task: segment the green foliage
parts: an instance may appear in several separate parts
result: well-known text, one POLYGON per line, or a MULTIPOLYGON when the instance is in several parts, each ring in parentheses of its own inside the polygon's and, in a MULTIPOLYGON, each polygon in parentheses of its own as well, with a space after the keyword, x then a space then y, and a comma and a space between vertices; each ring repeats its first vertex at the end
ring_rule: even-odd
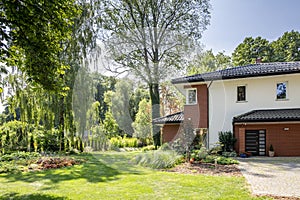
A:
POLYGON ((122 138, 121 136, 113 137, 110 139, 111 148, 113 149, 117 148, 130 147, 138 147, 138 139, 136 138, 127 138, 126 135, 122 138))
POLYGON ((238 66, 257 63, 255 59, 260 58, 262 62, 277 62, 300 61, 300 32, 292 30, 291 32, 286 32, 280 37, 276 40, 270 43, 269 41, 263 38, 259 37, 254 38, 250 37, 245 38, 243 42, 237 46, 232 55, 233 65, 238 66))
MULTIPOLYGON (((210 19, 210 6, 208 0, 201 0, 193 1, 185 0, 165 1, 161 2, 155 1, 119 1, 105 0, 100 3, 99 13, 101 20, 100 20, 102 31, 100 36, 111 57, 117 64, 112 66, 118 66, 117 69, 110 69, 119 73, 122 65, 124 70, 129 71, 138 78, 148 85, 152 108, 152 119, 156 118, 160 116, 160 100, 159 83, 171 74, 177 69, 182 68, 187 57, 193 49, 199 45, 202 31, 204 31, 210 19)), ((153 140, 156 147, 160 145, 160 138, 159 127, 153 125, 153 140)), ((119 124, 121 129, 124 128, 119 124)), ((129 131, 124 131, 129 134, 129 131)))
POLYGON ((223 156, 208 155, 203 161, 203 162, 208 163, 215 163, 216 160, 217 162, 217 164, 226 165, 236 164, 240 163, 236 160, 231 158, 221 157, 223 156))
POLYGON ((111 99, 111 111, 113 115, 113 116, 117 123, 119 128, 123 133, 123 134, 127 134, 132 136, 134 131, 131 125, 132 123, 132 119, 130 115, 130 100, 133 93, 133 83, 128 79, 121 79, 116 83, 115 88, 116 91, 112 94, 111 99))
POLYGON ((11 161, 15 160, 26 159, 28 160, 40 157, 40 154, 35 152, 26 152, 22 151, 24 152, 14 152, 10 154, 5 154, 0 157, 0 162, 7 161, 11 161))
POLYGON ((291 32, 286 32, 280 37, 276 40, 270 44, 273 50, 272 62, 276 62, 295 61, 300 61, 300 33, 297 31, 292 30, 291 32))
POLYGON ((44 88, 52 90, 59 90, 61 85, 62 85, 61 78, 65 71, 68 68, 60 57, 63 51, 62 45, 71 39, 72 27, 74 23, 74 19, 80 14, 79 8, 75 4, 75 0, 68 0, 64 1, 60 0, 48 1, 25 0, 23 1, 3 1, 1 7, 0 13, 2 18, 1 23, 1 35, 4 40, 1 40, 1 47, 0 56, 2 61, 6 61, 6 66, 15 66, 24 71, 36 82, 44 86, 44 88))
POLYGON ((142 148, 142 152, 151 151, 152 151, 156 149, 154 145, 150 145, 146 146, 142 148))
POLYGON ((219 132, 219 141, 222 145, 222 151, 224 151, 229 152, 233 150, 234 144, 237 140, 233 135, 231 131, 229 131, 221 132, 223 131, 219 132))
POLYGON ((157 151, 152 151, 139 154, 134 158, 135 163, 140 165, 157 169, 162 169, 169 168, 173 167, 178 164, 182 161, 182 156, 178 155, 175 151, 169 150, 155 150, 157 151))
POLYGON ((141 143, 146 144, 146 140, 152 138, 152 129, 151 110, 151 103, 149 102, 145 99, 144 99, 140 101, 139 106, 139 110, 136 116, 135 122, 132 123, 132 126, 134 130, 134 134, 133 136, 138 138, 143 142, 141 143))
POLYGON ((232 66, 230 56, 225 55, 223 52, 220 52, 215 55, 213 54, 212 50, 209 50, 204 52, 197 55, 191 62, 188 66, 187 69, 187 75, 191 75, 220 70, 228 68, 232 66))
POLYGON ((205 159, 206 159, 206 158, 209 154, 208 150, 204 147, 199 148, 201 149, 196 150, 192 150, 191 153, 191 158, 193 158, 198 161, 205 159))
POLYGON ((195 138, 194 130, 192 122, 189 120, 185 120, 179 130, 179 131, 174 140, 171 144, 172 148, 178 153, 184 155, 185 153, 189 153, 192 148, 192 145, 195 138))
POLYGON ((259 58, 264 62, 270 62, 271 58, 272 50, 269 44, 269 41, 260 37, 256 37, 255 39, 251 37, 246 37, 242 43, 237 46, 232 55, 233 64, 236 66, 240 66, 248 64, 252 64, 256 63, 256 59, 259 58))
POLYGON ((231 152, 222 152, 222 156, 227 157, 236 157, 237 155, 237 153, 233 151, 231 152))
POLYGON ((115 136, 118 135, 119 131, 119 127, 117 123, 117 122, 113 116, 113 115, 109 109, 105 114, 105 118, 103 122, 103 128, 107 136, 110 138, 115 136))

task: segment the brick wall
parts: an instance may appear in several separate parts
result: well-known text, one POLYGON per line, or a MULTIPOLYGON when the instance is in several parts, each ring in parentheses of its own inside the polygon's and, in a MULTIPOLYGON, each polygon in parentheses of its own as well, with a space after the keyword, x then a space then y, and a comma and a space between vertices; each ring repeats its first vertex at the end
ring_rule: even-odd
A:
POLYGON ((180 124, 166 124, 163 126, 162 133, 162 139, 163 143, 172 141, 172 140, 176 135, 180 127, 180 124))
POLYGON ((185 88, 197 88, 197 104, 195 105, 185 105, 184 108, 184 115, 185 119, 191 118, 191 120, 195 128, 208 128, 208 91, 206 83, 201 85, 191 86, 185 86, 185 88))
POLYGON ((235 136, 238 140, 236 144, 235 143, 235 148, 237 152, 242 152, 245 147, 244 141, 245 143, 245 138, 242 137, 242 132, 245 132, 247 130, 266 130, 266 153, 268 154, 270 144, 272 144, 275 152, 275 156, 300 156, 300 124, 293 123, 287 124, 253 124, 239 125, 235 125, 234 130, 235 136))

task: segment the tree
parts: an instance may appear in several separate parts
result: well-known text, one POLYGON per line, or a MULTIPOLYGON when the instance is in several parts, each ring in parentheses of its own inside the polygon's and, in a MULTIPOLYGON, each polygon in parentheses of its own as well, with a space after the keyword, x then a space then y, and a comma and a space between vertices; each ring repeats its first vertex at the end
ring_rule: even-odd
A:
POLYGON ((66 64, 60 58, 60 56, 63 51, 62 44, 66 43, 70 37, 72 32, 72 26, 74 23, 74 18, 79 15, 79 10, 75 3, 75 0, 55 0, 51 1, 29 0, 15 1, 5 0, 1 2, 0 16, 1 18, 0 26, 1 25, 0 33, 2 38, 0 44, 1 48, 0 55, 2 61, 5 61, 7 66, 17 66, 22 70, 27 73, 32 80, 42 85, 47 89, 56 89, 60 82, 59 81, 67 68, 66 64))
POLYGON ((147 139, 151 139, 152 137, 152 128, 151 109, 151 103, 145 99, 143 99, 139 104, 139 110, 136 116, 136 118, 134 122, 132 124, 134 131, 134 137, 135 137, 139 138, 142 142, 143 144, 147 144, 147 139))
POLYGON ((209 50, 202 53, 196 55, 196 56, 190 63, 187 68, 187 75, 191 75, 220 70, 228 68, 232 66, 230 56, 225 55, 224 52, 218 52, 215 56, 212 51, 213 50, 209 50))
POLYGON ((296 31, 292 30, 291 32, 286 32, 280 37, 275 41, 270 44, 273 50, 273 54, 272 59, 273 62, 279 62, 296 61, 300 61, 300 33, 296 31))
POLYGON ((160 96, 160 104, 161 112, 162 116, 163 116, 177 112, 181 111, 183 108, 184 96, 169 82, 165 82, 161 84, 160 96))
MULTIPOLYGON (((119 0, 104 0, 101 5, 100 20, 102 27, 101 38, 108 49, 108 52, 117 64, 119 64, 115 71, 120 72, 120 69, 124 69, 133 73, 148 85, 152 107, 152 118, 156 118, 160 116, 160 106, 159 84, 163 80, 172 72, 177 68, 181 67, 184 60, 185 56, 189 55, 195 44, 199 44, 201 33, 205 30, 210 18, 210 6, 208 0, 194 0, 196 1, 182 0, 167 1, 159 0, 143 0, 139 1, 119 0)), ((160 145, 160 140, 159 127, 153 125, 153 135, 154 143, 156 147, 160 145)))
POLYGON ((236 66, 240 66, 250 64, 254 64, 258 58, 260 58, 262 62, 271 62, 272 49, 269 44, 269 41, 260 37, 256 37, 255 39, 251 37, 246 37, 242 43, 237 46, 232 55, 232 60, 234 65, 236 66))
POLYGON ((131 125, 133 121, 130 115, 130 99, 133 93, 133 86, 132 82, 128 79, 121 79, 116 83, 115 88, 116 92, 112 95, 111 100, 112 103, 111 108, 112 113, 119 126, 120 130, 122 130, 124 135, 125 134, 132 136, 134 131, 131 125))
MULTIPOLYGON (((144 86, 140 85, 135 89, 133 94, 131 95, 129 104, 130 108, 130 114, 132 121, 135 121, 136 115, 138 113, 139 109, 139 103, 144 99, 150 100, 150 98, 148 90, 145 89, 144 86)), ((151 113, 150 114, 151 116, 151 113)))

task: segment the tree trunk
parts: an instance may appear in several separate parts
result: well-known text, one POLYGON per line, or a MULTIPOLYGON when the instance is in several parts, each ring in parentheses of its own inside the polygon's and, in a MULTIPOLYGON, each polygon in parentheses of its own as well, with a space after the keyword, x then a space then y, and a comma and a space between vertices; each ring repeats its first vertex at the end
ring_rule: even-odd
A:
MULTIPOLYGON (((150 95, 152 110, 152 120, 156 118, 160 117, 160 106, 159 89, 159 84, 157 83, 153 83, 155 84, 149 84, 150 95)), ((157 147, 161 145, 161 140, 160 127, 154 124, 153 123, 152 129, 153 135, 153 139, 156 150, 157 148, 157 147)))

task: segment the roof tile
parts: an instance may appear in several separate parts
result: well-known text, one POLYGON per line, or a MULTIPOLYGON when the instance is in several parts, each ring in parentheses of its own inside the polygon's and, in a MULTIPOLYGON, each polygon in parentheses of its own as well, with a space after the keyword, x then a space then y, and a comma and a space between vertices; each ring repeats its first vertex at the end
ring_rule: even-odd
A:
POLYGON ((176 113, 162 117, 154 119, 153 118, 153 123, 156 124, 160 124, 175 123, 180 123, 184 120, 184 116, 183 112, 179 112, 177 113, 176 113))
POLYGON ((275 62, 271 63, 265 63, 251 64, 249 65, 230 68, 213 72, 206 73, 189 76, 173 79, 172 82, 174 84, 178 83, 197 82, 202 82, 216 80, 222 80, 231 79, 244 78, 260 76, 266 76, 286 74, 295 73, 300 73, 300 62, 275 62))
POLYGON ((300 108, 290 108, 288 109, 278 109, 258 110, 254 110, 235 117, 233 118, 233 122, 269 122, 288 121, 300 121, 300 108))

